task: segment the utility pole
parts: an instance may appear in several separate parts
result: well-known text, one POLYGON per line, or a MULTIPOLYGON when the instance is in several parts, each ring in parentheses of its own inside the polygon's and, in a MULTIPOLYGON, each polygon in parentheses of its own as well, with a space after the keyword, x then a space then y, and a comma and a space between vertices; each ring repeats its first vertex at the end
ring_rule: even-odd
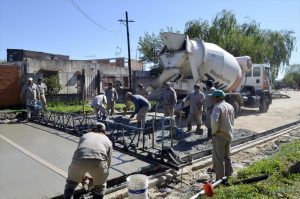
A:
POLYGON ((126 10, 125 15, 126 13, 126 18, 124 21, 123 19, 117 20, 123 23, 126 27, 127 31, 127 38, 128 54, 128 60, 129 76, 129 86, 131 92, 132 90, 132 86, 131 71, 131 62, 130 47, 129 29, 129 27, 128 23, 131 22, 135 22, 132 20, 128 20, 128 13, 126 10), (125 25, 124 23, 125 21, 125 25))

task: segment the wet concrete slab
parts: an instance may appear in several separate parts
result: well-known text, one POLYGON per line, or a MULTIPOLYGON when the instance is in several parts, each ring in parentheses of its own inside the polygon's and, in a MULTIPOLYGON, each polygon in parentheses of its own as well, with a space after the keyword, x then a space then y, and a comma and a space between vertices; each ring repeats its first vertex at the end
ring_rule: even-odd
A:
MULTIPOLYGON (((0 198, 47 198, 56 196, 62 194, 68 167, 71 161, 73 153, 76 148, 79 137, 74 136, 61 131, 31 123, 25 124, 0 124, 0 172, 3 175, 0 181, 0 198), (55 172, 55 168, 60 171, 61 175, 55 172), (25 150, 16 149, 16 145, 25 150), (34 157, 26 155, 26 151, 34 157), (29 182, 30 187, 27 186, 29 182), (5 181, 9 182, 8 185, 5 181), (23 186, 24 182, 26 186, 23 186)), ((147 163, 136 159, 136 158, 114 151, 113 155, 112 164, 110 171, 109 179, 113 179, 139 171, 143 168, 151 166, 147 163)))
POLYGON ((43 198, 50 198, 54 196, 58 195, 62 193, 65 182, 65 178, 49 169, 43 165, 36 161, 31 158, 20 151, 6 142, 0 139, 0 171, 1 175, 0 186, 0 198, 30 198, 34 199, 43 198))

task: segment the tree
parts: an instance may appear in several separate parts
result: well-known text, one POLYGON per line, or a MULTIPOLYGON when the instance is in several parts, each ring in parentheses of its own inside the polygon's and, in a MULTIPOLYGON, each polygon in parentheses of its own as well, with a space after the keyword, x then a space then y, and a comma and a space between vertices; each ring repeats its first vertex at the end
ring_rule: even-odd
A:
POLYGON ((282 83, 286 86, 293 88, 300 88, 300 64, 293 64, 295 65, 291 65, 286 68, 286 72, 284 77, 282 81, 282 83))
POLYGON ((205 41, 208 41, 209 35, 209 22, 207 20, 203 20, 201 19, 199 20, 193 20, 186 22, 185 27, 185 34, 192 38, 200 38, 205 41))
POLYGON ((266 45, 269 50, 269 55, 270 56, 266 57, 266 61, 272 66, 272 78, 274 81, 278 74, 279 70, 285 66, 285 65, 289 65, 289 60, 291 56, 293 50, 295 46, 295 41, 294 32, 290 31, 270 31, 270 30, 266 32, 266 37, 267 37, 265 45, 266 45))
POLYGON ((145 37, 140 37, 138 42, 139 46, 138 50, 142 53, 142 57, 140 57, 141 60, 146 63, 150 63, 157 64, 158 62, 158 58, 157 56, 163 46, 163 43, 159 35, 155 35, 154 33, 150 34, 151 33, 146 32, 144 36, 145 37))
POLYGON ((208 42, 216 43, 218 45, 235 56, 249 55, 251 58, 253 63, 267 63, 271 65, 272 69, 272 75, 273 83, 280 69, 288 63, 295 45, 295 39, 294 32, 290 31, 279 31, 265 30, 260 28, 260 24, 253 20, 247 23, 238 24, 235 16, 233 12, 227 10, 223 10, 217 14, 212 21, 211 26, 207 21, 199 20, 195 20, 187 22, 185 28, 185 34, 189 35, 189 38, 198 37, 208 42))
POLYGON ((59 77, 56 75, 51 75, 53 76, 46 77, 44 78, 44 82, 47 86, 47 89, 46 94, 55 94, 59 93, 59 92, 61 89, 62 88, 59 82, 59 77))
MULTIPOLYGON (((138 44, 139 44, 138 50, 143 54, 140 58, 145 64, 149 64, 151 69, 155 69, 155 74, 162 73, 159 71, 162 71, 163 67, 159 62, 158 56, 159 52, 163 49, 164 44, 160 37, 160 33, 165 31, 161 29, 159 34, 150 33, 146 32, 144 36, 145 37, 140 37, 139 40, 138 44)), ((173 28, 171 27, 167 27, 167 32, 174 32, 179 33, 179 31, 177 30, 173 30, 173 28)))

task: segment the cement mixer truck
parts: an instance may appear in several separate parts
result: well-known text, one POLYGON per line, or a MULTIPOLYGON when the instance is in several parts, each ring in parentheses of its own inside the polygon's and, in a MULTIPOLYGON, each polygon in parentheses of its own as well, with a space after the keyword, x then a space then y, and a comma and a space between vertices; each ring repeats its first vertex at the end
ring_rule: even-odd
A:
POLYGON ((166 32, 160 34, 165 45, 159 54, 160 63, 164 66, 164 70, 160 76, 150 85, 154 88, 158 88, 166 81, 171 81, 178 96, 184 96, 193 90, 193 84, 198 83, 204 87, 206 80, 212 80, 216 88, 226 92, 226 101, 233 105, 237 115, 240 111, 242 106, 253 108, 259 108, 260 112, 267 112, 269 106, 272 102, 271 93, 271 89, 270 66, 263 64, 252 64, 250 56, 236 57, 215 44, 205 42, 200 39, 189 39, 188 35, 166 32))

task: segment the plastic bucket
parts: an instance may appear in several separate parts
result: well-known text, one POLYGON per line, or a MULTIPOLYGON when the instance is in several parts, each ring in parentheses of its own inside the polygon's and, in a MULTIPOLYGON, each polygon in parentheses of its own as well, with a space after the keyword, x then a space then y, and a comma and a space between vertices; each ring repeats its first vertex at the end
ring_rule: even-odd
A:
POLYGON ((130 199, 148 199, 148 177, 145 175, 140 174, 137 174, 127 177, 126 181, 127 179, 128 197, 130 199))

